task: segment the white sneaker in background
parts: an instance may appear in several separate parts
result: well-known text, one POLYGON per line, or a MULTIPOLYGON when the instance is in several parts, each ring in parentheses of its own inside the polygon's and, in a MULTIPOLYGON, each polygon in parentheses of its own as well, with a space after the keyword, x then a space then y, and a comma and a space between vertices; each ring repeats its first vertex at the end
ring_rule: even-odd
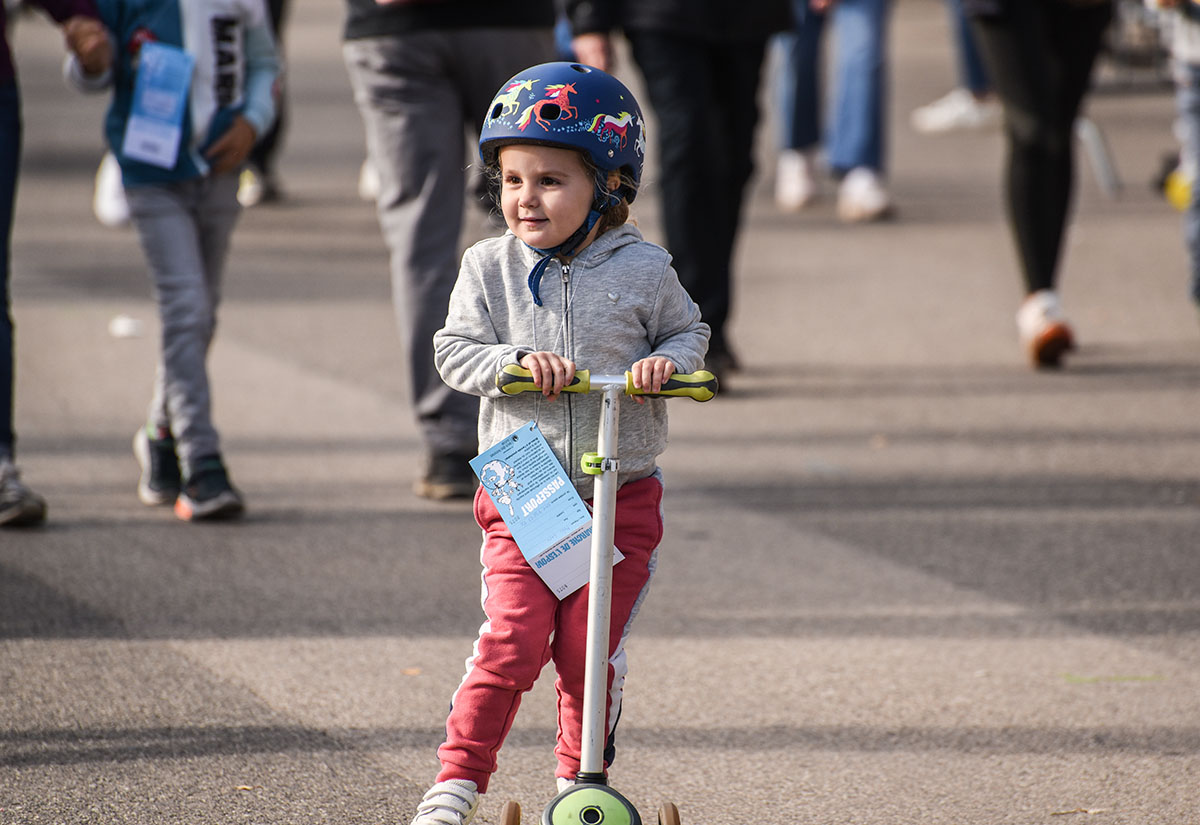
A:
POLYGON ((989 127, 999 122, 1001 114, 1000 104, 991 96, 983 99, 978 98, 965 88, 955 88, 942 97, 913 111, 909 117, 913 130, 923 134, 939 134, 957 130, 978 129, 989 127))
POLYGON ((96 173, 93 202, 93 211, 97 219, 103 225, 113 229, 127 225, 130 219, 129 210, 124 191, 119 163, 111 152, 107 152, 103 157, 96 173))
POLYGON ((1056 292, 1045 289, 1029 295, 1019 308, 1016 317, 1020 342, 1035 367, 1059 367, 1064 354, 1075 347, 1073 333, 1066 319, 1056 292))
POLYGON ((358 184, 358 194, 360 199, 373 202, 378 198, 380 191, 380 182, 378 173, 368 159, 364 159, 360 169, 360 174, 358 184))
POLYGON ((263 177, 259 171, 251 166, 246 166, 239 174, 239 186, 237 194, 238 202, 244 207, 254 207, 264 200, 266 189, 263 177))
POLYGON ((452 779, 435 783, 425 794, 416 811, 412 825, 468 825, 476 813, 480 799, 476 783, 468 780, 452 779))
POLYGON ((785 149, 780 152, 777 159, 775 190, 776 205, 782 210, 792 212, 801 210, 810 203, 817 195, 814 152, 810 150, 785 149))
POLYGON ((850 171, 843 179, 839 188, 837 210, 839 218, 845 222, 854 223, 874 221, 889 217, 892 207, 890 198, 878 173, 866 167, 858 167, 850 171))
POLYGON ((557 792, 560 794, 569 788, 573 787, 576 781, 566 777, 556 777, 556 784, 557 792))

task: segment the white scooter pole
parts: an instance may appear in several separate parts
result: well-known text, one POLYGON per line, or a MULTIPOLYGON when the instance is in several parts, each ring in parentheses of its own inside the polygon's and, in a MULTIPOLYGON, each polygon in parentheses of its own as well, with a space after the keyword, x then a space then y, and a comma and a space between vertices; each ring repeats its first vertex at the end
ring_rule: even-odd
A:
POLYGON ((597 450, 601 472, 595 476, 593 503, 593 532, 591 545, 581 759, 578 781, 605 785, 603 754, 607 736, 606 714, 607 706, 613 556, 618 465, 617 459, 620 403, 625 390, 625 376, 593 376, 592 385, 604 387, 597 450))

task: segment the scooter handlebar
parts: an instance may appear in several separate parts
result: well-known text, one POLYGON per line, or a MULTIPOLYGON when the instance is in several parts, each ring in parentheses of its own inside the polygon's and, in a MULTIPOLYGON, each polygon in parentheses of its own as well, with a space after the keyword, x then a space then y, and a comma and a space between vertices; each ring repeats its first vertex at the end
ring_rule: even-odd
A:
MULTIPOLYGON (((625 395, 656 398, 661 397, 688 397, 700 402, 708 401, 714 397, 718 390, 718 379, 710 372, 701 370, 693 373, 679 373, 671 375, 662 385, 660 392, 653 393, 634 387, 631 371, 624 372, 625 395)), ((534 385, 530 371, 517 365, 507 365, 496 375, 496 385, 504 394, 513 395, 525 392, 541 392, 540 388, 534 385)), ((589 370, 578 370, 563 391, 586 394, 592 390, 592 376, 589 370)))

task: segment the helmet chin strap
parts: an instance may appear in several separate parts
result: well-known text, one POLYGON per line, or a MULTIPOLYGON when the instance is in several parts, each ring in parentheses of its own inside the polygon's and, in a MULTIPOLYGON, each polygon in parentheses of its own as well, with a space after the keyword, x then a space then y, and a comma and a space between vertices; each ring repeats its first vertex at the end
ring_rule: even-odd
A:
POLYGON ((604 195, 597 195, 585 220, 578 229, 560 244, 552 248, 539 248, 526 244, 531 249, 543 256, 533 267, 528 277, 528 285, 536 306, 543 306, 540 294, 540 282, 549 263, 557 254, 567 257, 574 255, 602 215, 618 198, 612 193, 604 189, 604 195))

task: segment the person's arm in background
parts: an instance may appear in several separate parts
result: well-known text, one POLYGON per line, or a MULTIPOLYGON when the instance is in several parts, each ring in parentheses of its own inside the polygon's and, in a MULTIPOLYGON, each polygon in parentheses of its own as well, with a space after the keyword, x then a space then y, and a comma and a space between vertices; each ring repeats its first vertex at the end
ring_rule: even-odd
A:
POLYGON ((107 30, 101 21, 95 17, 82 14, 77 14, 68 18, 62 25, 67 48, 77 59, 84 72, 91 77, 102 75, 110 70, 113 53, 113 45, 107 30))
POLYGON ((106 29, 100 19, 94 0, 31 0, 32 4, 46 12, 62 30, 66 48, 70 53, 68 60, 78 65, 78 70, 92 78, 106 75, 111 65, 113 49, 106 29))
POLYGON ((101 20, 94 0, 32 0, 61 25, 69 55, 64 65, 64 73, 70 83, 81 90, 96 91, 106 88, 110 84, 114 47, 111 35, 101 20))
POLYGON ((579 62, 612 73, 614 66, 614 54, 612 42, 612 31, 618 27, 615 4, 606 0, 564 0, 563 8, 570 24, 573 35, 571 45, 579 62))

